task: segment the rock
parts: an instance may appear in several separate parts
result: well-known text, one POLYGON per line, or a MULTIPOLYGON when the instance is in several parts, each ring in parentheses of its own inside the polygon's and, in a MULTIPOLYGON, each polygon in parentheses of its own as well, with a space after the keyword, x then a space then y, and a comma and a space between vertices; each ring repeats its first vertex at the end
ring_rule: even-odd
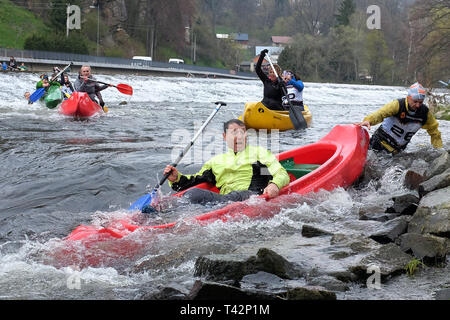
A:
POLYGON ((420 159, 418 160, 413 162, 410 169, 406 172, 404 180, 404 185, 408 188, 413 190, 417 190, 420 184, 421 183, 426 180, 426 172, 428 165, 424 160, 420 159))
POLYGON ((300 287, 288 290, 285 297, 288 300, 336 300, 336 294, 333 292, 327 291, 323 288, 319 287, 300 287))
POLYGON ((256 291, 251 291, 243 290, 229 285, 211 282, 205 282, 198 280, 194 283, 193 287, 187 297, 187 299, 192 300, 223 300, 227 301, 236 300, 278 300, 279 298, 275 295, 268 293, 256 291))
POLYGON ((216 255, 202 256, 197 259, 195 265, 195 271, 194 276, 205 276, 209 280, 222 281, 232 279, 239 282, 244 275, 254 273, 255 271, 252 264, 247 263, 248 257, 241 255, 233 255, 229 254, 227 255, 216 255))
POLYGON ((432 177, 436 175, 438 175, 442 173, 449 168, 450 168, 450 159, 449 152, 443 152, 440 156, 433 161, 429 167, 429 168, 426 173, 427 178, 428 177, 432 177))
POLYGON ((405 252, 412 252, 415 257, 419 259, 426 259, 427 262, 440 262, 445 261, 447 252, 450 252, 450 241, 448 239, 427 234, 424 235, 415 233, 408 233, 400 236, 401 249, 405 252))
POLYGON ((332 233, 315 227, 308 225, 304 224, 302 227, 302 236, 305 237, 310 238, 325 235, 332 235, 332 233))
POLYGON ((435 190, 445 188, 449 186, 450 186, 450 168, 441 174, 435 176, 424 182, 420 184, 418 189, 420 197, 422 197, 428 193, 435 190))
POLYGON ((270 273, 274 274, 282 278, 289 279, 293 279, 298 278, 305 275, 305 271, 300 269, 299 267, 288 261, 284 258, 275 252, 269 249, 262 248, 257 251, 256 261, 254 261, 256 270, 264 271, 270 273))
MULTIPOLYGON (((418 203, 419 203, 419 199, 416 195, 411 193, 409 193, 393 198, 394 204, 392 210, 392 211, 400 214, 401 215, 413 215, 417 209, 418 203)), ((389 209, 387 211, 391 212, 389 209)))
POLYGON ((403 252, 398 246, 393 243, 388 244, 384 245, 375 251, 363 258, 357 263, 349 268, 350 270, 357 275, 360 279, 364 279, 364 280, 368 278, 368 271, 370 266, 375 266, 380 268, 381 277, 385 277, 398 274, 403 273, 405 268, 406 264, 410 262, 411 256, 403 252))
POLYGON ((421 200, 418 208, 411 220, 408 226, 408 233, 430 233, 439 236, 450 237, 450 187, 445 187, 447 188, 437 190, 427 194, 421 200))
POLYGON ((376 250, 381 246, 371 239, 367 239, 367 237, 359 236, 351 236, 340 234, 336 234, 331 238, 330 243, 333 247, 333 251, 336 251, 336 249, 342 249, 340 248, 346 249, 345 251, 349 252, 349 256, 352 256, 360 254, 367 254, 376 250))
POLYGON ((286 289, 286 285, 285 280, 277 276, 263 271, 260 271, 254 274, 246 275, 242 278, 240 283, 241 287, 253 287, 257 289, 268 289, 273 290, 286 289))
POLYGON ((314 278, 308 281, 308 285, 313 286, 319 286, 331 291, 338 291, 343 292, 349 290, 349 289, 348 285, 332 276, 323 275, 323 276, 318 277, 314 277, 314 278))
POLYGON ((221 281, 226 280, 231 280, 240 281, 243 276, 261 271, 273 274, 281 278, 288 279, 298 278, 307 273, 299 268, 300 267, 288 261, 270 249, 262 248, 258 250, 256 256, 249 257, 244 255, 214 255, 199 257, 195 264, 195 276, 205 276, 209 280, 221 281))
POLYGON ((142 298, 144 300, 182 300, 186 299, 186 295, 180 291, 174 288, 166 287, 159 292, 155 294, 144 295, 142 298))
POLYGON ((368 236, 379 243, 384 244, 392 242, 402 234, 406 232, 408 225, 407 217, 402 216, 390 221, 383 224, 381 230, 376 233, 368 236))

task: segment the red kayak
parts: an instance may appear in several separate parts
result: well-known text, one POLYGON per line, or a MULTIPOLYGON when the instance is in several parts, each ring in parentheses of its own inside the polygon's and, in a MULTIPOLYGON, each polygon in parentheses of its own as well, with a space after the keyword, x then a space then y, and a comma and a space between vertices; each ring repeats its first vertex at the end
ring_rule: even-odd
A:
POLYGON ((74 92, 71 97, 63 102, 59 108, 59 113, 67 116, 71 116, 77 118, 85 118, 90 117, 98 113, 103 111, 102 107, 90 99, 87 93, 83 92, 74 92))
MULTIPOLYGON (((89 225, 89 226, 82 225, 77 227, 65 240, 82 240, 86 244, 114 238, 121 238, 137 230, 160 230, 169 229, 182 222, 206 224, 219 220, 226 221, 244 216, 253 218, 260 217, 270 217, 278 213, 284 207, 290 204, 298 204, 299 198, 291 195, 295 194, 304 195, 311 192, 316 192, 322 189, 330 191, 338 187, 348 187, 361 175, 365 164, 369 141, 369 136, 366 130, 354 125, 338 125, 327 135, 318 142, 281 153, 277 157, 289 174, 291 181, 287 186, 281 189, 278 197, 269 200, 262 194, 257 201, 251 199, 241 202, 232 203, 220 209, 171 223, 158 225, 139 225, 131 220, 120 219, 113 222, 106 227, 89 225)), ((212 190, 218 192, 215 186, 204 183, 194 187, 212 190)), ((172 196, 181 196, 186 190, 172 196)))

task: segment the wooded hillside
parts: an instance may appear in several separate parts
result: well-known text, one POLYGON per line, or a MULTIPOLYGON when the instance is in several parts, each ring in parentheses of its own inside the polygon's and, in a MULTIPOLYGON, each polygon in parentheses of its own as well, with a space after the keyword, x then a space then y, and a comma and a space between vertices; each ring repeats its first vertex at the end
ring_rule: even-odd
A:
MULTIPOLYGON (((97 30, 97 2, 100 8, 100 49, 102 55, 129 57, 136 55, 152 56, 154 60, 166 61, 169 57, 183 58, 186 62, 231 69, 238 65, 255 57, 255 46, 272 46, 272 36, 290 36, 293 40, 280 56, 279 63, 282 67, 292 69, 308 81, 353 82, 368 82, 376 84, 397 84, 404 85, 419 80, 427 86, 435 86, 438 80, 449 81, 450 73, 449 43, 450 35, 450 0, 269 0, 71 0, 69 4, 78 4, 82 10, 82 28, 80 32, 70 32, 83 50, 95 55, 97 30), (366 9, 373 4, 380 8, 380 29, 368 29, 368 19, 373 16, 366 9), (231 38, 225 39, 216 38, 217 33, 224 34, 239 33, 248 34, 248 42, 243 46, 231 38)), ((63 0, 34 1, 18 0, 11 2, 33 12, 55 31, 54 36, 36 31, 39 37, 55 37, 58 32, 65 33, 65 8, 69 1, 63 0)))

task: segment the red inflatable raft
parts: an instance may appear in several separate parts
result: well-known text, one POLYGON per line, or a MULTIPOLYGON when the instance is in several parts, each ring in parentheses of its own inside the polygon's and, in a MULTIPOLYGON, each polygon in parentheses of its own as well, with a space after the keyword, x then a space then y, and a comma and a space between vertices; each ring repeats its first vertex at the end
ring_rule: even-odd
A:
POLYGON ((59 113, 67 116, 71 116, 77 118, 85 118, 90 117, 100 112, 103 112, 103 109, 96 103, 90 99, 87 93, 83 92, 74 92, 69 99, 63 101, 59 108, 59 113))
MULTIPOLYGON (((160 225, 142 226, 130 220, 117 220, 105 227, 91 225, 87 226, 83 225, 78 226, 65 240, 80 240, 94 242, 115 238, 121 238, 137 230, 145 230, 168 229, 183 221, 204 224, 210 223, 219 219, 223 221, 237 218, 243 215, 250 217, 271 217, 292 202, 296 203, 299 197, 285 196, 294 193, 302 195, 322 189, 331 190, 337 187, 346 187, 352 184, 361 174, 365 164, 369 141, 369 136, 366 130, 354 125, 338 125, 327 135, 318 142, 281 153, 277 156, 282 165, 287 169, 292 181, 280 191, 280 196, 272 199, 267 199, 262 194, 260 201, 253 201, 256 199, 250 199, 246 201, 232 203, 220 209, 182 220, 160 225)), ((202 184, 194 187, 207 189, 218 192, 217 187, 206 184, 202 184)), ((172 195, 180 196, 186 191, 172 195)))

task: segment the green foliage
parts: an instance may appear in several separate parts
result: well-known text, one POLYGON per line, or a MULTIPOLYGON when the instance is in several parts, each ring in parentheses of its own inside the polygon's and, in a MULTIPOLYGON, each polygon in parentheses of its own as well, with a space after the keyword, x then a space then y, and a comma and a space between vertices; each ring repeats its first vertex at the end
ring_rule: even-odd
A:
POLYGON ((47 51, 64 52, 82 54, 88 54, 89 52, 87 43, 84 36, 78 32, 72 31, 67 39, 63 33, 43 33, 35 34, 27 38, 24 45, 24 49, 29 50, 38 50, 47 51))
POLYGON ((20 7, 7 0, 0 0, 0 47, 23 49, 25 40, 27 38, 35 32, 50 32, 50 29, 39 19, 31 12, 20 7))
POLYGON ((336 16, 337 24, 337 25, 341 25, 345 26, 350 24, 350 18, 355 11, 355 5, 352 0, 343 0, 340 7, 338 11, 338 15, 336 16))
POLYGON ((387 84, 391 71, 394 65, 394 63, 390 57, 386 41, 385 41, 383 32, 380 30, 371 30, 368 34, 366 44, 366 48, 368 57, 369 72, 373 77, 375 82, 382 84, 387 84))
POLYGON ((410 276, 415 275, 413 274, 417 271, 418 267, 422 267, 424 266, 423 262, 415 258, 413 258, 405 267, 405 269, 406 273, 410 276))

